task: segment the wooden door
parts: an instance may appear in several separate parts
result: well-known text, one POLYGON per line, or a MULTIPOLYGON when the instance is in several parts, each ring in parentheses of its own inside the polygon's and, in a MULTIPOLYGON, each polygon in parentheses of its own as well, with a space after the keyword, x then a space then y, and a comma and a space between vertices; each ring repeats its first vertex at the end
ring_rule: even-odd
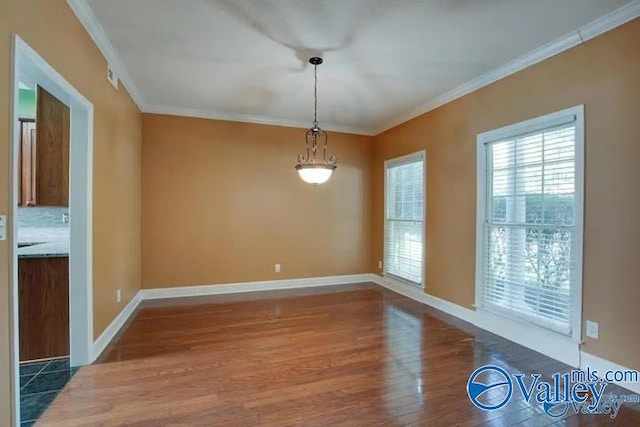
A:
POLYGON ((64 104, 38 85, 37 92, 37 100, 36 131, 37 138, 36 157, 36 183, 37 205, 44 206, 68 206, 69 192, 69 153, 70 131, 70 109, 64 104))
POLYGON ((20 159, 19 166, 20 170, 19 189, 19 206, 34 206, 36 203, 36 130, 34 119, 20 119, 21 129, 20 159))

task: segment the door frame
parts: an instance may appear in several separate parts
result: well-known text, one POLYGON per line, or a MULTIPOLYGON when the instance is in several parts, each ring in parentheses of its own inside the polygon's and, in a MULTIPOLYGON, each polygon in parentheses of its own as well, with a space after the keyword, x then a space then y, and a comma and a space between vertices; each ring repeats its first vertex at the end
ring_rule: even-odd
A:
POLYGON ((70 107, 69 199, 70 229, 69 265, 70 357, 71 367, 93 363, 93 334, 92 219, 93 147, 93 105, 18 35, 12 34, 12 71, 11 142, 10 146, 11 164, 10 182, 11 194, 11 213, 10 230, 12 243, 9 247, 11 281, 9 307, 11 323, 12 363, 12 395, 15 424, 20 425, 19 340, 17 230, 20 132, 18 118, 19 81, 39 85, 70 107))

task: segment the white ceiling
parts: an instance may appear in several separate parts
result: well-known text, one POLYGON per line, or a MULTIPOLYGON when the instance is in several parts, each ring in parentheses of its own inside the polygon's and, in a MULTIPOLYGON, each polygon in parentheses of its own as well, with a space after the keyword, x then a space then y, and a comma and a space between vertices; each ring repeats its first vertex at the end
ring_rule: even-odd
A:
POLYGON ((306 61, 313 55, 322 56, 326 62, 319 67, 319 124, 326 129, 373 134, 529 64, 555 53, 580 42, 578 30, 608 14, 598 25, 606 25, 628 0, 204 0, 69 0, 73 8, 85 7, 84 17, 79 16, 94 38, 98 37, 125 84, 137 99, 143 111, 160 112, 244 121, 308 126, 313 118, 313 71, 306 61))

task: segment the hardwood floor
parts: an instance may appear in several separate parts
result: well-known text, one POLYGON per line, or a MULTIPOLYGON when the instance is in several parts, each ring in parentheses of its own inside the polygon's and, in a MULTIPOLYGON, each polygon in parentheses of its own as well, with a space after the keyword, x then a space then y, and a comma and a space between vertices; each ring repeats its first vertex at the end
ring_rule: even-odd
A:
MULTIPOLYGON (((510 373, 544 373, 546 379, 556 372, 567 372, 570 367, 371 284, 248 294, 144 303, 127 329, 97 364, 80 369, 36 425, 49 426, 252 426, 256 425, 355 426, 388 425, 442 426, 463 425, 529 426, 550 425, 640 425, 640 407, 624 404, 615 420, 606 415, 572 415, 561 420, 548 417, 538 404, 527 404, 516 394, 504 408, 485 412, 472 405, 465 390, 469 375, 482 364, 498 364, 510 373)), ((618 394, 632 394, 617 388, 618 394)))

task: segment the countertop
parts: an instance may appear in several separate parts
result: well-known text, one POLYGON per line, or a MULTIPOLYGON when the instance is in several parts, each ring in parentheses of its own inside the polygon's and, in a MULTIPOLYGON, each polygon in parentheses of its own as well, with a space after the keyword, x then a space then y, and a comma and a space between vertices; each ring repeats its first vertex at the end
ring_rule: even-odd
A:
POLYGON ((55 257, 67 257, 69 254, 69 227, 18 227, 18 244, 33 243, 39 243, 37 244, 18 248, 18 258, 32 258, 55 257))

